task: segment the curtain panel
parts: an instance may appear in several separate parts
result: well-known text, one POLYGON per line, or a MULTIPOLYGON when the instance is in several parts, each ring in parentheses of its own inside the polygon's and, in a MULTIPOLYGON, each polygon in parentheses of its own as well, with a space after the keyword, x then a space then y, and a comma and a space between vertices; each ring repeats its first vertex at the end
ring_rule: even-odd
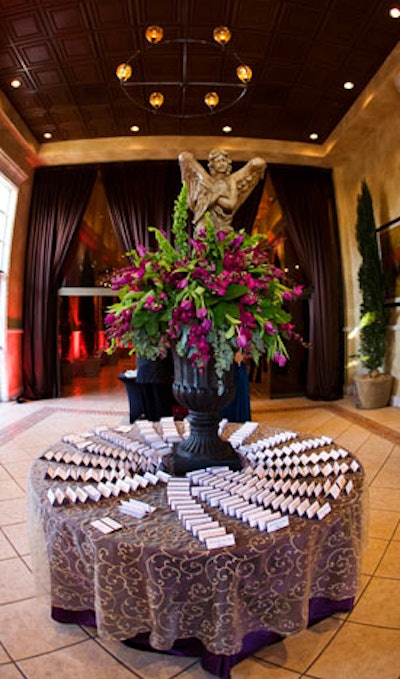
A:
POLYGON ((96 176, 96 166, 77 166, 75 167, 50 167, 36 169, 34 180, 29 219, 24 280, 25 286, 23 316, 23 398, 32 399, 59 397, 60 391, 58 368, 58 290, 61 284, 63 267, 90 196, 96 176))
POLYGON ((125 253, 133 249, 136 245, 141 244, 147 247, 154 245, 154 239, 148 230, 149 225, 164 230, 169 236, 171 231, 174 202, 178 195, 181 188, 181 179, 179 166, 176 161, 134 161, 129 163, 107 164, 102 167, 101 172, 111 217, 121 249, 125 253))
POLYGON ((340 243, 336 216, 334 194, 331 171, 319 168, 276 165, 269 165, 268 169, 276 194, 288 223, 288 231, 300 264, 311 286, 311 295, 309 305, 310 328, 309 337, 310 344, 306 390, 307 397, 314 400, 333 400, 343 397, 344 361, 343 316, 343 290, 340 243))

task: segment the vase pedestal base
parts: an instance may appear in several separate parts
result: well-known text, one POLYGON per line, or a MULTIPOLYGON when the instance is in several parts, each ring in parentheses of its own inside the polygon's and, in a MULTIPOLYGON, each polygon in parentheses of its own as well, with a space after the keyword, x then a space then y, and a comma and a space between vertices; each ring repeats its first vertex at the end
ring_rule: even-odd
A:
POLYGON ((189 411, 188 419, 191 428, 189 437, 173 445, 173 453, 164 457, 163 465, 167 472, 176 475, 183 475, 187 472, 214 466, 227 466, 234 471, 243 469, 240 457, 229 441, 221 438, 218 433, 218 428, 220 417, 218 412, 208 413, 189 411))
POLYGON ((218 451, 214 450, 208 454, 196 454, 196 452, 186 451, 181 449, 181 443, 174 444, 173 453, 165 457, 163 461, 163 465, 168 473, 177 476, 185 475, 187 472, 214 466, 227 466, 234 471, 242 469, 242 464, 238 455, 228 442, 219 440, 218 451))

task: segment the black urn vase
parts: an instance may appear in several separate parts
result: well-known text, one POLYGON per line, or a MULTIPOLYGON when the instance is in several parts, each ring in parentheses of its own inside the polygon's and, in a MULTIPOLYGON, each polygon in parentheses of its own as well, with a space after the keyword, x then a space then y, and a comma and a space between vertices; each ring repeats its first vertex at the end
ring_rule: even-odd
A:
POLYGON ((209 361, 203 372, 191 366, 190 360, 173 352, 174 364, 174 375, 173 392, 175 400, 189 410, 188 419, 190 426, 190 436, 175 445, 171 460, 171 471, 178 476, 190 471, 210 466, 228 466, 233 470, 238 470, 242 467, 239 456, 229 442, 221 438, 218 433, 219 424, 221 417, 221 409, 233 399, 235 394, 234 373, 233 369, 225 373, 223 392, 219 394, 218 383, 213 360, 209 361))

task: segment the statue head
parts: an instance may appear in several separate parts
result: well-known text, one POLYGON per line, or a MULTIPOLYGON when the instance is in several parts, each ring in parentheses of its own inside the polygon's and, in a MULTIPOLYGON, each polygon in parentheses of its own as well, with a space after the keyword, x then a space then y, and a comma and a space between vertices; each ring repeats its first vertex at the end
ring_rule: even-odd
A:
POLYGON ((228 175, 232 172, 232 161, 227 151, 219 149, 215 149, 210 152, 208 159, 208 167, 211 175, 221 174, 228 175))

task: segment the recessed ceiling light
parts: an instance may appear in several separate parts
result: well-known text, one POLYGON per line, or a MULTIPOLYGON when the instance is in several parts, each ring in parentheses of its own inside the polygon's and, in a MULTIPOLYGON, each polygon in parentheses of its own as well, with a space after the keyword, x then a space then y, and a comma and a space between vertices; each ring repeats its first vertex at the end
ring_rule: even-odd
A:
POLYGON ((228 133, 232 132, 232 127, 228 125, 225 125, 222 129, 222 130, 224 133, 228 133))
POLYGON ((140 131, 140 127, 137 125, 133 125, 130 127, 130 131, 134 132, 135 133, 139 132, 140 131))
POLYGON ((355 85, 354 84, 352 81, 346 81, 343 85, 344 89, 349 90, 353 89, 355 85))
POLYGON ((42 134, 45 139, 51 139, 53 135, 52 134, 51 132, 46 132, 42 134))
POLYGON ((391 18, 397 19, 400 18, 400 8, 398 7, 392 7, 389 11, 389 16, 390 14, 391 18))
POLYGON ((314 132, 310 134, 309 137, 312 140, 317 140, 318 138, 318 134, 314 132))
POLYGON ((13 79, 10 84, 11 84, 11 87, 18 89, 22 84, 20 80, 18 79, 13 79))

